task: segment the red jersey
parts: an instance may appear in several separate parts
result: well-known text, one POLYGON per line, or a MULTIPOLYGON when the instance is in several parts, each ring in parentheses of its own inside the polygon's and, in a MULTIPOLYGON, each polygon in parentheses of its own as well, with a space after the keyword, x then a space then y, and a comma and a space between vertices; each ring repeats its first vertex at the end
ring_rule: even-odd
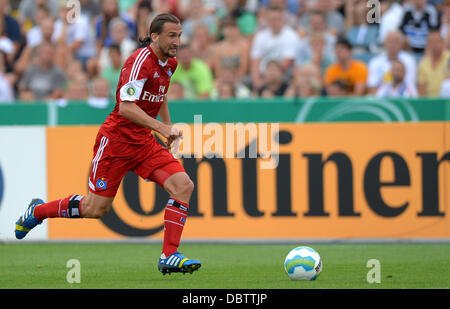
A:
POLYGON ((127 101, 134 102, 150 116, 154 118, 158 116, 162 104, 166 99, 171 77, 175 71, 177 66, 177 62, 176 58, 170 58, 165 62, 160 61, 150 46, 136 50, 128 59, 122 68, 116 93, 116 104, 114 109, 106 119, 99 132, 110 139, 113 140, 131 144, 143 144, 148 143, 150 139, 154 139, 150 129, 142 127, 123 117, 119 113, 119 105, 121 101, 127 101))

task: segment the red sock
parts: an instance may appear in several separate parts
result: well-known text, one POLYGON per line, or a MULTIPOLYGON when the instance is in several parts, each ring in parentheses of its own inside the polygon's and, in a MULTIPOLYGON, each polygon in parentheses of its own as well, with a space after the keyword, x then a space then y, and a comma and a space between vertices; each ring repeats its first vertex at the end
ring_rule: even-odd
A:
POLYGON ((39 205, 35 208, 34 213, 35 217, 40 221, 41 221, 47 218, 63 217, 68 218, 81 218, 81 203, 84 196, 74 195, 67 196, 68 197, 39 205))
POLYGON ((170 198, 166 207, 164 215, 164 233, 163 248, 162 253, 167 257, 177 251, 179 246, 182 233, 188 212, 189 205, 180 201, 170 198))

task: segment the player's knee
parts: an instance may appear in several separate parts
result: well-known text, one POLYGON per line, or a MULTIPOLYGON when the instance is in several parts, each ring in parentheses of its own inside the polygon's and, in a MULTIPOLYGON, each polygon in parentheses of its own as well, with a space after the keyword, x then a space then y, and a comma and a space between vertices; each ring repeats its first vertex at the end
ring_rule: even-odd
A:
POLYGON ((171 191, 172 195, 176 197, 182 197, 187 198, 185 197, 190 197, 194 189, 194 183, 188 178, 187 178, 175 184, 171 191))

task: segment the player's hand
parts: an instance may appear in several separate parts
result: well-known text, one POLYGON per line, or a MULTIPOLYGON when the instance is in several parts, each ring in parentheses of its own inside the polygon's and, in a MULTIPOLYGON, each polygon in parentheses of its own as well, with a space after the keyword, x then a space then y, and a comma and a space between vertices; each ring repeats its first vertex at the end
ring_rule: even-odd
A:
POLYGON ((177 129, 178 128, 172 127, 172 135, 167 138, 166 143, 166 147, 167 149, 171 149, 174 142, 178 140, 179 143, 179 140, 177 139, 182 139, 183 135, 182 131, 177 129))

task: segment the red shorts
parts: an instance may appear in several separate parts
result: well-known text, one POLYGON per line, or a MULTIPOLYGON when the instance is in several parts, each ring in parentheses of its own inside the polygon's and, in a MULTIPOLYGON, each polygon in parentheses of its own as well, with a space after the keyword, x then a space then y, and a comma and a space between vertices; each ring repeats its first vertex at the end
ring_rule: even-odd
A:
POLYGON ((96 194, 107 197, 114 197, 118 189, 123 178, 127 172, 132 171, 141 177, 146 180, 154 181, 162 187, 169 176, 179 172, 185 172, 184 168, 176 158, 166 149, 161 146, 155 139, 147 144, 143 145, 136 145, 113 141, 99 133, 94 146, 94 152, 89 181, 89 187, 90 191, 96 194))

